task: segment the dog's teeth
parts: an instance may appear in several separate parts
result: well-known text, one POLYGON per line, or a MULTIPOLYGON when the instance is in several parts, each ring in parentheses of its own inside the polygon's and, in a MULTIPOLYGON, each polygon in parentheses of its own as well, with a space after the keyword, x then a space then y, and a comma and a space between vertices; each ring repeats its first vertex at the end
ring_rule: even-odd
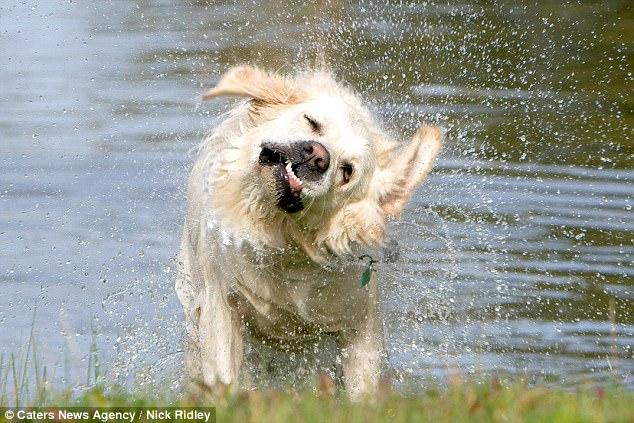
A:
POLYGON ((293 181, 293 182, 301 188, 303 184, 303 183, 295 174, 292 168, 292 163, 289 159, 286 163, 285 169, 286 169, 289 180, 293 181))

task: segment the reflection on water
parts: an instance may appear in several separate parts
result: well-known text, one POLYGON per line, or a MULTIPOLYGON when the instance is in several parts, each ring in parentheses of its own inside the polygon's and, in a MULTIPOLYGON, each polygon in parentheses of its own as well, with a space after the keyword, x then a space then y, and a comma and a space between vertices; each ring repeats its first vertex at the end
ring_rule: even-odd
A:
POLYGON ((193 157, 190 152, 226 105, 222 101, 201 104, 198 97, 230 65, 247 62, 285 71, 311 64, 319 54, 327 57, 334 71, 353 85, 398 136, 408 136, 421 121, 440 125, 446 130, 446 143, 436 173, 419 192, 403 220, 392 227, 402 253, 401 263, 380 270, 384 277, 391 363, 402 378, 423 381, 453 373, 507 372, 569 384, 617 379, 632 387, 634 328, 633 238, 634 128, 634 10, 628 1, 607 1, 585 5, 544 2, 388 3, 326 1, 307 6, 298 2, 262 4, 206 1, 143 2, 111 1, 91 3, 46 1, 31 5, 15 2, 1 8, 0 65, 2 113, 0 117, 0 352, 15 352, 33 325, 40 336, 40 355, 60 374, 87 366, 88 345, 94 338, 114 379, 125 381, 140 372, 156 377, 180 366, 180 309, 171 288, 182 219, 185 179, 193 157))

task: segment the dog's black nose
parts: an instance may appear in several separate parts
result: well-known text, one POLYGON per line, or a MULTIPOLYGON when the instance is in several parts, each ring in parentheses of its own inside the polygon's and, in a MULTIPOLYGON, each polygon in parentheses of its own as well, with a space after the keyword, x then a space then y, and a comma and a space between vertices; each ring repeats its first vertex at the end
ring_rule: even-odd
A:
POLYGON ((330 156, 328 150, 321 144, 315 141, 304 141, 301 146, 302 150, 302 162, 307 165, 309 169, 324 172, 328 169, 330 162, 330 156))

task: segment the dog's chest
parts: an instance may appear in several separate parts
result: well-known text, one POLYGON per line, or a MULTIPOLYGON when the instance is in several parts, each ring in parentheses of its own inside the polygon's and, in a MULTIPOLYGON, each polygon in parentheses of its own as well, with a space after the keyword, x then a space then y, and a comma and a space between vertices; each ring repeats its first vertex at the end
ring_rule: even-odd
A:
POLYGON ((242 312, 258 314, 254 318, 258 321, 260 326, 268 322, 275 326, 284 321, 292 320, 309 325, 316 325, 321 330, 334 331, 353 326, 365 316, 367 303, 367 289, 361 287, 359 282, 363 269, 356 263, 339 262, 328 269, 311 261, 305 254, 292 248, 285 250, 256 251, 247 247, 241 248, 240 259, 237 263, 235 283, 232 289, 251 305, 242 312))

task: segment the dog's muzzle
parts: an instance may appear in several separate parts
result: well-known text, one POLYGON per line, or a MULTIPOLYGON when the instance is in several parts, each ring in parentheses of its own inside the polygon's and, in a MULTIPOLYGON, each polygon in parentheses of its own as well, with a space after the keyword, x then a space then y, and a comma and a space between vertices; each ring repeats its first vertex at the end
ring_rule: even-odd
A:
POLYGON ((259 158, 259 165, 274 167, 275 185, 274 189, 278 202, 278 206, 286 212, 293 213, 303 210, 302 197, 302 190, 305 183, 319 181, 330 166, 330 155, 327 149, 320 143, 316 141, 298 141, 287 144, 282 144, 271 142, 262 142, 259 158))

